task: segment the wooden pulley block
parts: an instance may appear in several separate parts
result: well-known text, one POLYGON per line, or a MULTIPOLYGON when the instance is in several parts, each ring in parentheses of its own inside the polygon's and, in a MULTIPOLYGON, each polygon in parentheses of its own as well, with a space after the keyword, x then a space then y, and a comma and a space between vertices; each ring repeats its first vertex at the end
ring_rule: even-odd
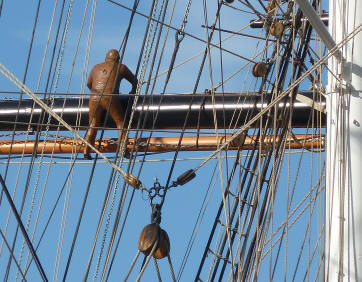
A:
POLYGON ((169 254, 170 248, 170 243, 168 235, 166 231, 160 228, 157 224, 153 223, 148 225, 144 227, 140 235, 138 242, 138 248, 143 254, 148 256, 152 249, 158 238, 158 243, 154 252, 153 257, 157 259, 161 259, 165 257, 169 254))
POLYGON ((156 224, 155 223, 145 226, 141 232, 138 242, 138 247, 139 251, 140 251, 146 255, 149 255, 157 239, 160 227, 156 224))
POLYGON ((124 176, 124 178, 125 182, 132 186, 133 188, 138 189, 141 185, 142 184, 140 180, 133 175, 128 173, 124 176))
POLYGON ((266 63, 262 62, 258 62, 260 63, 257 63, 253 66, 252 73, 254 76, 255 77, 264 77, 266 75, 267 71, 267 67, 266 63))
POLYGON ((225 2, 230 4, 234 2, 234 0, 225 0, 225 2))
POLYGON ((179 185, 183 185, 192 180, 196 175, 193 169, 191 169, 187 171, 180 175, 177 179, 177 184, 179 185))
POLYGON ((282 35, 284 28, 283 24, 279 22, 273 22, 270 27, 270 35, 271 33, 274 37, 278 38, 282 35))
POLYGON ((170 243, 168 235, 166 231, 162 229, 160 229, 159 242, 157 247, 153 255, 153 257, 157 259, 161 259, 167 256, 168 256, 170 249, 170 243))

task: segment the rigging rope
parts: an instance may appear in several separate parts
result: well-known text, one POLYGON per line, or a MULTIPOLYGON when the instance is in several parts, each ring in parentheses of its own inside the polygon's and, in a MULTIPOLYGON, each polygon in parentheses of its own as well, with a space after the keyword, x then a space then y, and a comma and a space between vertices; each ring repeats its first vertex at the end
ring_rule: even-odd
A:
MULTIPOLYGON (((54 56, 55 52, 56 44, 59 32, 60 25, 64 7, 65 0, 63 0, 63 3, 60 15, 58 26, 55 43, 54 45, 51 63, 49 69, 48 77, 46 85, 46 89, 45 92, 47 92, 53 61, 54 56)), ((28 171, 27 178, 24 190, 21 207, 20 210, 20 214, 22 214, 28 189, 31 176, 33 169, 33 163, 30 164, 28 171)), ((11 264, 11 260, 9 256, 9 259, 5 276, 5 280, 7 280, 11 264)), ((15 246, 18 232, 18 228, 17 227, 15 234, 13 242, 13 249, 15 246)), ((32 154, 31 159, 33 161, 35 157, 36 153, 36 147, 38 146, 35 146, 32 154)), ((39 130, 40 126, 38 123, 37 128, 36 140, 38 140, 39 134, 39 130)), ((39 118, 38 122, 40 122, 42 118, 43 119, 44 119, 43 112, 42 114, 39 118)), ((33 111, 32 110, 30 120, 32 120, 33 115, 33 111)), ((19 178, 20 169, 19 167, 18 176, 19 178)), ((34 102, 33 106, 34 108, 35 104, 34 102)), ((21 84, 25 85, 24 84, 25 82, 21 84)), ((20 101, 19 104, 20 106, 20 101)))
POLYGON ((3 240, 3 241, 8 249, 9 252, 11 257, 14 261, 17 267, 17 268, 21 275, 24 281, 27 281, 27 279, 26 279, 22 270, 18 262, 15 257, 13 252, 12 249, 8 243, 4 234, 1 230, 0 228, 0 234, 3 240))
MULTIPOLYGON (((34 21, 32 35, 28 52, 24 75, 23 78, 23 83, 27 82, 26 81, 27 73, 32 50, 34 37, 36 28, 37 27, 39 12, 40 8, 41 0, 38 0, 38 4, 37 6, 35 19, 34 21)), ((6 181, 9 165, 10 158, 10 154, 9 153, 8 160, 8 161, 6 165, 4 176, 4 180, 6 181)), ((15 133, 16 127, 16 123, 18 119, 18 114, 15 119, 15 125, 14 123, 13 133, 15 133)), ((22 100, 23 93, 21 93, 20 98, 18 105, 18 109, 19 109, 21 98, 22 100)), ((0 197, 0 206, 1 204, 3 192, 1 190, 0 197)), ((3 1, 1 1, 0 12, 0 17, 1 15, 2 8, 3 4, 3 1)), ((0 249, 0 256, 2 250, 3 244, 1 244, 0 249)), ((12 146, 14 141, 14 137, 12 137, 11 146, 12 146)), ((5 234, 6 236, 8 222, 6 225, 5 234)), ((9 209, 9 216, 11 211, 9 209)))
POLYGON ((24 91, 28 95, 41 107, 49 114, 61 124, 75 135, 79 139, 85 143, 88 146, 109 164, 113 168, 117 171, 123 176, 127 175, 122 169, 118 167, 113 163, 102 153, 96 148, 82 137, 79 134, 76 130, 75 130, 58 115, 54 112, 40 99, 29 89, 16 78, 0 61, 0 72, 18 87, 24 91))
MULTIPOLYGON (((221 50, 232 55, 247 61, 252 62, 249 58, 243 56, 229 50, 222 48, 221 49, 221 50)), ((192 38, 204 43, 208 43, 206 41, 190 33, 186 32, 184 32, 184 34, 192 38)), ((107 1, 115 4, 125 9, 132 11, 132 9, 120 3, 116 2, 113 0, 107 0, 107 1)), ((160 22, 153 18, 151 20, 157 22, 174 30, 177 31, 178 29, 169 25, 165 23, 160 22)), ((148 18, 148 16, 142 13, 137 11, 136 13, 144 17, 148 18)), ((210 44, 210 45, 216 48, 221 48, 215 44, 211 43, 210 44)))
POLYGON ((90 52, 92 44, 94 26, 96 9, 97 7, 98 0, 93 0, 91 14, 90 22, 89 26, 87 42, 86 46, 86 50, 84 62, 82 80, 80 93, 84 94, 87 81, 88 67, 90 56, 90 52))
MULTIPOLYGON (((63 61, 65 46, 66 44, 69 27, 72 11, 73 5, 73 1, 75 0, 70 0, 67 14, 66 16, 66 20, 60 47, 59 50, 56 67, 57 71, 55 76, 55 72, 54 71, 55 78, 56 76, 53 91, 54 93, 57 92, 58 84, 60 76, 60 73, 62 69, 62 65, 63 61)), ((54 77, 52 83, 52 85, 54 81, 54 77)))
MULTIPOLYGON (((35 205, 35 200, 38 188, 40 177, 42 164, 44 153, 45 146, 47 139, 47 134, 49 130, 50 126, 51 116, 48 116, 48 121, 47 119, 45 134, 44 142, 44 146, 42 149, 40 162, 36 174, 36 178, 34 186, 34 189, 31 201, 30 211, 29 211, 27 220, 26 225, 26 230, 28 230, 31 221, 33 209, 35 205)), ((66 41, 71 14, 72 10, 73 0, 71 0, 69 4, 64 33, 60 49, 60 61, 58 65, 58 69, 54 89, 53 91, 56 92, 62 64, 62 60, 66 41)), ((23 255, 23 250, 25 245, 25 241, 23 240, 19 258, 20 265, 21 264, 23 255)), ((52 109, 54 104, 54 99, 51 99, 50 109, 52 109)), ((33 234, 35 234, 36 226, 35 224, 33 234)))
POLYGON ((168 70, 167 75, 162 93, 164 93, 170 78, 172 71, 174 67, 175 60, 179 49, 180 44, 184 37, 184 32, 186 25, 192 1, 193 0, 188 0, 188 1, 184 15, 181 25, 180 29, 175 33, 175 45, 168 70))
MULTIPOLYGON (((149 20, 150 24, 146 30, 145 39, 144 37, 145 48, 143 45, 142 50, 145 49, 145 54, 143 57, 141 68, 141 72, 139 81, 136 93, 139 94, 140 88, 141 83, 140 83, 145 75, 147 67, 151 53, 156 33, 156 28, 151 36, 153 28, 153 22, 149 20), (148 34, 147 41, 146 38, 147 33, 148 34)), ((107 256, 104 268, 103 267, 102 278, 103 279, 105 273, 106 266, 108 263, 108 261, 114 236, 112 236, 112 241, 110 242, 110 246, 107 253, 107 256)), ((107 195, 107 199, 103 206, 102 216, 100 218, 97 230, 97 234, 94 240, 94 245, 98 236, 98 229, 100 225, 103 220, 103 214, 105 210, 108 199, 107 195)), ((103 244, 102 244, 98 259, 98 261, 94 278, 96 278, 98 274, 99 269, 99 265, 103 252, 103 244)), ((150 13, 150 18, 155 15, 157 8, 158 1, 154 1, 150 13)), ((93 257, 93 250, 92 250, 85 277, 87 277, 92 255, 93 257)), ((134 111, 132 111, 129 123, 127 128, 129 129, 132 122, 133 118, 134 111)), ((162 8, 164 3, 163 1, 160 11, 159 17, 161 16, 162 8)), ((137 95, 133 105, 135 105, 138 98, 137 95)), ((116 222, 113 230, 117 228, 116 222)))
POLYGON ((85 6, 84 10, 81 24, 78 37, 76 46, 73 59, 72 65, 66 89, 66 93, 70 92, 69 91, 72 78, 75 65, 77 56, 78 54, 81 38, 83 31, 86 18, 87 10, 88 10, 89 0, 87 0, 85 6))
POLYGON ((248 122, 229 140, 222 145, 214 152, 209 156, 209 158, 204 161, 193 170, 196 171, 204 165, 208 160, 210 158, 214 156, 222 150, 224 149, 234 140, 247 129, 262 116, 265 114, 273 107, 283 98, 289 94, 294 88, 296 86, 305 79, 307 76, 318 68, 328 59, 350 40, 356 36, 362 29, 362 24, 360 24, 342 41, 339 43, 330 51, 318 61, 308 70, 294 82, 266 107, 262 110, 248 122))
POLYGON ((32 255, 43 281, 48 281, 47 277, 37 255, 29 238, 22 222, 19 214, 9 192, 3 179, 1 175, 0 176, 0 182, 3 190, 15 217, 17 221, 19 227, 26 241, 27 241, 28 247, 32 255))
MULTIPOLYGON (((218 154, 218 157, 220 157, 220 154, 218 154)), ((228 224, 227 227, 228 228, 230 228, 228 224)), ((222 85, 223 85, 223 84, 222 83, 222 85)), ((119 175, 118 176, 119 178, 119 175)), ((229 195, 228 194, 228 196, 229 196, 229 195)))

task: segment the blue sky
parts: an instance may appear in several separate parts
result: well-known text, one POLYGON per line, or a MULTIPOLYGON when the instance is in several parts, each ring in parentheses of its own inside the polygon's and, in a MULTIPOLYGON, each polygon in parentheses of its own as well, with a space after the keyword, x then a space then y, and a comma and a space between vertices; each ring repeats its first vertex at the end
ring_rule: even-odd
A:
MULTIPOLYGON (((177 273, 205 194, 209 203, 181 281, 189 281, 193 279, 222 195, 221 182, 225 185, 227 168, 234 162, 232 157, 228 162, 222 162, 224 179, 220 180, 218 173, 212 176, 214 169, 218 172, 217 161, 210 161, 197 172, 197 178, 183 186, 175 188, 168 193, 164 206, 161 226, 168 232, 171 242, 171 257, 177 273)), ((62 278, 72 238, 91 171, 91 164, 83 161, 76 164, 68 189, 69 203, 63 194, 40 248, 39 255, 49 279, 62 278), (69 204, 58 278, 53 274, 62 214, 69 204)), ((105 53, 111 49, 120 47, 129 20, 130 12, 107 1, 98 1, 88 71, 84 70, 86 48, 92 1, 90 1, 84 29, 69 91, 71 93, 80 93, 82 86, 82 76, 87 75, 93 65, 104 60, 105 53)), ((23 77, 37 3, 32 1, 5 0, 0 22, 0 61, 22 81, 23 77)), ((68 281, 78 281, 83 278, 111 171, 109 166, 100 161, 96 168, 68 276, 68 281)), ((29 220, 31 231, 35 224, 35 214, 41 200, 41 191, 44 191, 44 200, 38 230, 35 234, 35 243, 39 240, 40 234, 62 186, 70 165, 60 163, 62 159, 55 159, 57 163, 50 167, 48 184, 44 186, 50 158, 40 156, 36 161, 45 161, 35 164, 29 186, 31 190, 26 200, 23 221, 29 220), (32 206, 30 195, 34 195, 34 211, 31 218, 27 218, 32 206)), ((109 281, 117 281, 125 275, 137 250, 137 242, 140 231, 148 223, 151 211, 149 203, 141 191, 136 190, 109 281)), ((25 83, 32 91, 36 90, 53 8, 56 1, 42 1, 27 77, 25 83)), ((73 8, 56 92, 65 92, 72 66, 84 8, 86 1, 74 1, 73 8)), ((301 167, 304 172, 297 176, 297 186, 293 208, 305 196, 309 189, 319 178, 323 157, 305 153, 301 167)), ((183 93, 192 92, 201 61, 201 55, 174 70, 167 88, 166 93, 183 93)), ((173 152, 148 157, 140 172, 140 180, 148 187, 152 187, 155 176, 165 185, 170 169, 173 152), (154 159, 160 159, 165 161, 150 162, 154 159)), ((275 211, 275 227, 285 218, 287 188, 293 186, 288 174, 295 176, 300 156, 290 155, 283 166, 275 211)), ((136 14, 123 61, 131 70, 135 71, 143 38, 146 19, 136 14)), ((235 36, 222 44, 224 48, 245 57, 250 58, 262 49, 263 43, 248 37, 235 36)), ((17 187, 15 202, 20 207, 29 165, 11 164, 6 182, 11 192, 17 187)), ((260 81, 250 76, 250 64, 225 84, 225 91, 243 91, 257 89, 260 81)), ((221 28, 237 31, 255 17, 223 6, 221 16, 221 28)), ((185 31, 203 39, 205 35, 202 1, 193 1, 185 31)), ((221 80, 220 68, 221 60, 219 50, 213 48, 211 52, 212 69, 205 67, 198 90, 202 92, 210 87, 210 72, 215 87, 221 80)), ((182 40, 175 64, 179 63, 204 50, 204 43, 187 36, 182 40)), ((224 77, 229 76, 248 62, 242 58, 223 52, 222 57, 224 77)), ((174 31, 170 30, 160 71, 167 71, 174 46, 174 31)), ((53 29, 39 90, 45 90, 55 36, 53 29)), ((197 166, 202 160, 179 160, 176 164, 172 179, 189 169, 197 166)), ((172 26, 179 28, 185 11, 186 1, 177 1, 172 26)), ((299 248, 305 229, 305 225, 292 231, 289 236, 296 238, 288 248, 299 248)), ((116 208, 120 199, 123 181, 121 177, 116 193, 112 190, 110 195, 115 197, 113 211, 110 216, 111 228, 114 221, 116 208)), ((0 75, 0 91, 17 91, 18 89, 4 77, 0 75)), ((216 1, 208 1, 208 25, 212 24, 216 9, 216 1)), ((165 281, 171 281, 166 260, 162 260, 159 265, 165 281)), ((146 271, 144 281, 157 281, 152 263, 146 271)), ((180 153, 179 158, 203 158, 211 153, 180 153)), ((151 1, 140 1, 139 11, 148 15, 151 1)), ((36 281, 40 278, 33 263, 29 273, 29 281, 36 281)), ((264 30, 254 30, 247 28, 243 32, 259 36, 265 36, 264 30)), ((12 238, 15 231, 15 221, 12 216, 7 238, 12 238)), ((158 80, 154 93, 161 92, 165 75, 158 80)), ((122 82, 120 91, 127 94, 131 87, 127 82, 122 82)), ((3 266, 7 264, 8 254, 4 250, 0 262, 3 266)), ((89 277, 93 279, 96 269, 96 258, 91 267, 89 277)), ((140 266, 140 259, 129 281, 134 281, 140 266)), ((62 0, 58 2, 55 20, 55 30, 62 0)), ((8 205, 3 202, 0 211, 7 216, 8 205)), ((15 264, 11 267, 10 281, 14 279, 16 274, 15 264)), ((3 93, 1 97, 18 98, 18 94, 3 93)), ((99 238, 94 257, 99 255, 101 242, 99 238)), ((22 239, 17 241, 16 254, 20 253, 22 239)), ((135 163, 134 175, 139 172, 142 165, 135 163)), ((297 253, 291 252, 288 259, 296 260, 297 253)), ((7 219, 4 215, 0 221, 2 230, 7 219)), ((308 212, 298 220, 308 222, 308 212)), ((130 198, 133 189, 128 189, 126 204, 130 198)), ((106 227, 104 220, 100 234, 101 239, 106 227)), ((132 1, 119 1, 132 8, 132 1)), ((105 136, 116 137, 116 132, 107 132, 105 136)), ((317 223, 320 212, 311 216, 317 223)), ((261 275, 258 281, 265 281, 268 276, 261 275)), ((219 34, 215 32, 214 43, 218 42, 219 34)), ((0 277, 4 276, 4 267, 0 267, 0 277)), ((318 234, 318 225, 312 225, 313 230, 318 234)), ((70 2, 65 1, 65 14, 70 2)), ((107 244, 112 229, 106 235, 107 244)), ((236 0, 235 6, 244 9, 236 0)), ((4 163, 0 171, 4 174, 5 168, 4 163)), ((292 273, 292 266, 288 272, 288 278, 292 273)), ((126 169, 128 164, 123 164, 122 168, 126 169)), ((109 204, 105 214, 111 209, 109 204)), ((64 17, 60 34, 64 26, 64 17)), ((228 35, 222 34, 222 40, 228 35)), ((309 83, 302 85, 307 88, 309 83)), ((283 276, 282 270, 278 275, 283 276)), ((228 154, 235 155, 235 151, 228 154)))

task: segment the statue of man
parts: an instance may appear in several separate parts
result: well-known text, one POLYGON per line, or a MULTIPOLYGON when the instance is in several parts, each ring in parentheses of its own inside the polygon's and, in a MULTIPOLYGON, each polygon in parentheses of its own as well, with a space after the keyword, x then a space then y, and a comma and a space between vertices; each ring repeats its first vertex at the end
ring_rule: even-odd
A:
MULTIPOLYGON (((88 79, 87 85, 91 92, 91 95, 89 101, 89 128, 86 134, 85 140, 94 145, 97 129, 100 126, 105 113, 109 109, 109 113, 115 122, 118 130, 118 134, 120 138, 121 145, 125 143, 126 133, 122 133, 122 129, 124 125, 125 111, 117 95, 106 95, 109 94, 118 94, 120 82, 124 78, 133 85, 130 93, 135 93, 136 91, 138 81, 134 74, 123 64, 119 64, 119 54, 117 50, 113 49, 106 54, 105 61, 93 67, 88 79)), ((91 159, 90 153, 90 149, 87 145, 84 150, 84 158, 91 159)))

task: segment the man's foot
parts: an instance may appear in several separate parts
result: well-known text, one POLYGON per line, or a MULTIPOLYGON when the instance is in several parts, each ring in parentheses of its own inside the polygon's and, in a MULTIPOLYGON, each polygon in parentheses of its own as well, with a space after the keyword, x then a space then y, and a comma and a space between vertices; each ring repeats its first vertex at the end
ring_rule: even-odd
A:
POLYGON ((89 152, 85 152, 84 155, 84 159, 92 160, 92 158, 89 152))
POLYGON ((130 152, 127 150, 125 150, 124 153, 124 158, 128 159, 132 159, 130 158, 132 157, 130 152))

